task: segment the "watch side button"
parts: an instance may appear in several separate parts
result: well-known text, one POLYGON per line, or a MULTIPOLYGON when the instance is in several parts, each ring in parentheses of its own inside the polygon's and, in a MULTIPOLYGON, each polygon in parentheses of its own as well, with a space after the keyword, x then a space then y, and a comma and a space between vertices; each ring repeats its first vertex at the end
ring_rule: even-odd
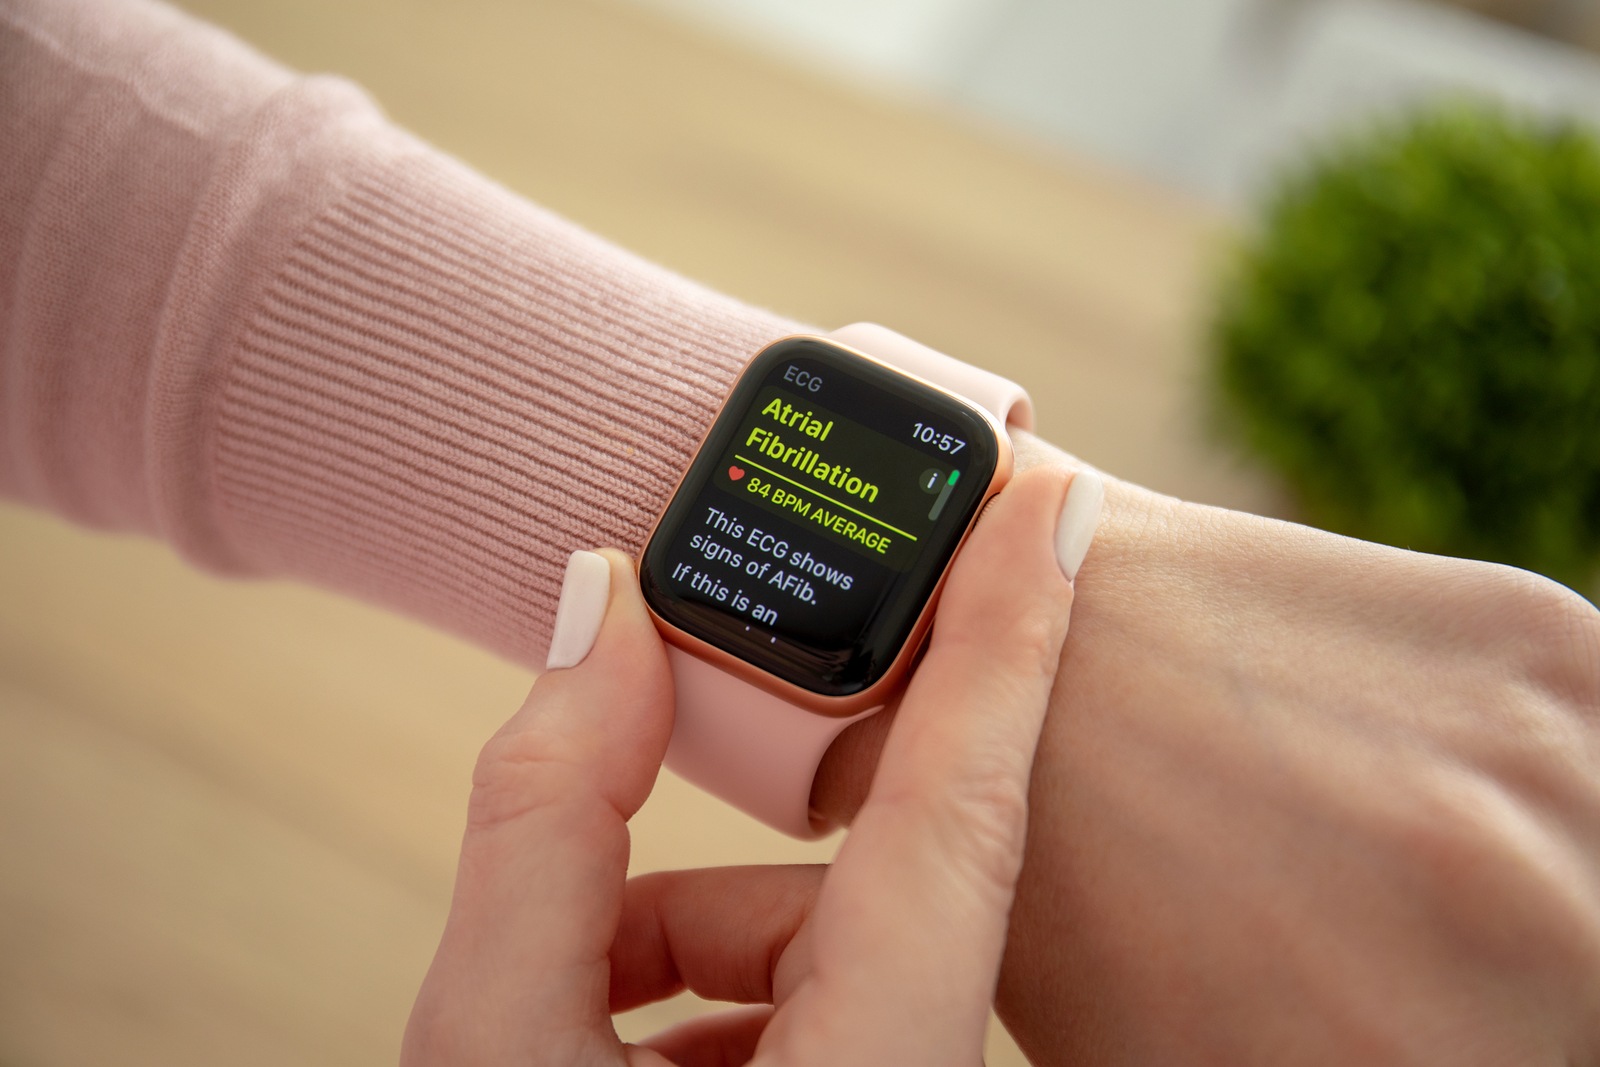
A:
POLYGON ((987 513, 995 503, 998 498, 998 493, 988 499, 983 505, 973 522, 969 532, 975 531, 987 513))

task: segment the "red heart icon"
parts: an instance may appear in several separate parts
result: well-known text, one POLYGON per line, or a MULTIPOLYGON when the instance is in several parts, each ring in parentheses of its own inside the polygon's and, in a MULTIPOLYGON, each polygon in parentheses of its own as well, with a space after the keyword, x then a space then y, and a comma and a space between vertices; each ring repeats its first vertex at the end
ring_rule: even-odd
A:
POLYGON ((744 469, 735 465, 728 468, 728 475, 731 480, 737 481, 743 478, 745 474, 744 469))

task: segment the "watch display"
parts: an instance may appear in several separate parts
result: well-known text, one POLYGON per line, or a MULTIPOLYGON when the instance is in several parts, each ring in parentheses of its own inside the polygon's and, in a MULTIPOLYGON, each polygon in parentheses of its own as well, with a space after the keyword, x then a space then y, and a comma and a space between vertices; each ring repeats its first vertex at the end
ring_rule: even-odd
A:
POLYGON ((750 363, 661 519, 640 561, 641 583, 647 603, 666 623, 786 681, 823 696, 847 696, 867 689, 884 676, 901 651, 989 488, 1001 457, 995 427, 976 408, 949 394, 817 338, 793 338, 771 345, 750 363))

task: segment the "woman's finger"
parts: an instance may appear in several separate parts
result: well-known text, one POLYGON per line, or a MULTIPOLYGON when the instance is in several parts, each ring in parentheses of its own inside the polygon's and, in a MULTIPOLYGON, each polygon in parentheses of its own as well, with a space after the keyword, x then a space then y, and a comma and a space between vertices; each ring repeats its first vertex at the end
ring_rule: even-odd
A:
POLYGON ((833 866, 801 941, 810 955, 810 974, 795 990, 766 1031, 766 1047, 797 1053, 795 1062, 823 1062, 828 1050, 815 1045, 822 1037, 850 1054, 840 1062, 978 1063, 1004 942, 1006 923, 1023 854, 1030 769, 1069 619, 1074 578, 1098 519, 1104 489, 1097 474, 1036 470, 1019 475, 991 506, 961 554, 947 585, 928 651, 901 703, 869 795, 833 866))
POLYGON ((643 605, 629 560, 619 553, 577 552, 570 559, 551 649, 550 669, 538 679, 526 703, 483 749, 477 764, 453 902, 440 946, 408 1025, 404 1060, 409 1063, 588 1063, 603 1049, 614 1063, 622 1060, 607 1008, 607 958, 620 910, 628 853, 626 821, 649 795, 671 731, 672 694, 664 653, 643 605))
POLYGON ((686 989, 705 999, 747 1004, 772 1004, 774 967, 813 908, 826 868, 818 865, 732 867, 660 872, 638 876, 628 882, 611 957, 611 1011, 623 1011, 671 997, 686 989))
POLYGON ((773 1013, 769 1004, 723 1011, 689 1020, 644 1041, 641 1045, 662 1055, 675 1067, 726 1067, 731 1064, 746 1064, 752 1059, 763 1032, 773 1013))

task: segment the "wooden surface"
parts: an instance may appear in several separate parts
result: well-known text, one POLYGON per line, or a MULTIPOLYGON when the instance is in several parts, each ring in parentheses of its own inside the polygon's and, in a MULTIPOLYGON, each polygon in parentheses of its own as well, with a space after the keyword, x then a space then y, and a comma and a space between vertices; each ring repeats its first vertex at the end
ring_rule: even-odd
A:
MULTIPOLYGON (((431 954, 447 903, 471 762, 478 746, 521 700, 530 677, 448 638, 320 592, 285 585, 225 583, 188 570, 160 545, 78 532, 44 516, 0 508, 0 1066, 342 1064, 392 1062, 409 1004, 431 954)), ((1077 161, 1051 156, 927 105, 830 83, 620 3, 510 0, 192 0, 189 6, 301 69, 340 72, 368 86, 394 117, 517 190, 648 256, 741 297, 823 325, 871 317, 1015 377, 1033 389, 1045 435, 1112 471, 1179 495, 1260 510, 1273 499, 1204 444, 1194 403, 1199 331, 1217 230, 1203 211, 1077 161)), ((667 777, 635 823, 635 869, 826 858, 832 846, 788 843, 667 777)), ((621 1020, 623 1036, 641 1036, 695 1008, 680 1001, 621 1020)), ((990 1064, 1021 1062, 997 1035, 990 1064)))

